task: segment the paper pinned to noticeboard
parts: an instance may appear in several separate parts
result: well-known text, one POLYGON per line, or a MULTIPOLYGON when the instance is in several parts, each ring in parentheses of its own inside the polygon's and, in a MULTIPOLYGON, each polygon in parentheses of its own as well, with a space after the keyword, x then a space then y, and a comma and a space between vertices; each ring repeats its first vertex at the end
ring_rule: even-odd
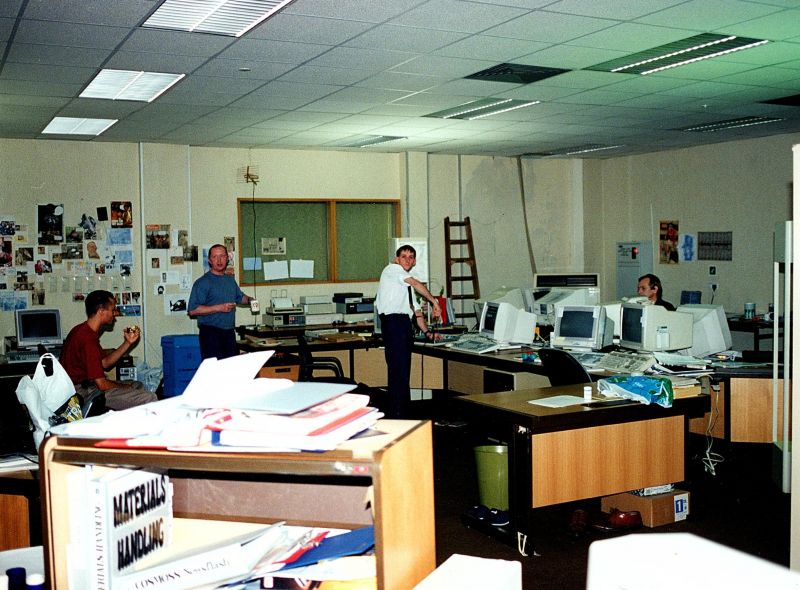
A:
POLYGON ((293 278, 314 278, 314 260, 308 260, 296 259, 290 261, 290 276, 293 278))
POLYGON ((265 280, 280 280, 289 278, 289 274, 288 261, 284 260, 278 261, 264 262, 263 267, 265 280))

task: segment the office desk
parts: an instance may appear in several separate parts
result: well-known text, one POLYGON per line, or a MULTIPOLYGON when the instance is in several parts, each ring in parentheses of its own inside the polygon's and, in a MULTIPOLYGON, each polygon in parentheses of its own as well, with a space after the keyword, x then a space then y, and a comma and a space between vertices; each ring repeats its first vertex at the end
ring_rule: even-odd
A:
POLYGON ((709 408, 709 396, 696 391, 675 400, 671 408, 636 403, 607 407, 570 406, 565 408, 551 408, 529 404, 529 400, 565 394, 582 396, 583 385, 577 385, 468 396, 456 398, 481 424, 494 423, 501 431, 508 446, 509 476, 509 504, 512 532, 527 535, 529 531, 529 511, 533 508, 624 492, 629 490, 675 482, 684 480, 685 452, 685 436, 688 418, 702 416, 709 408))
MULTIPOLYGON (((744 319, 738 316, 734 316, 727 319, 729 330, 733 332, 744 332, 753 334, 753 349, 756 353, 760 351, 760 341, 766 339, 773 339, 774 322, 768 322, 758 319, 744 319)), ((782 337, 783 332, 779 327, 779 337, 782 337)))
POLYGON ((442 373, 443 389, 470 394, 489 392, 507 391, 549 386, 549 381, 541 364, 521 360, 520 357, 523 350, 527 351, 534 350, 528 347, 480 354, 457 350, 443 346, 433 346, 423 343, 414 343, 413 352, 425 356, 441 359, 443 364, 442 373), (461 374, 451 375, 452 368, 457 368, 461 374), (475 371, 469 371, 467 367, 473 367, 475 371))

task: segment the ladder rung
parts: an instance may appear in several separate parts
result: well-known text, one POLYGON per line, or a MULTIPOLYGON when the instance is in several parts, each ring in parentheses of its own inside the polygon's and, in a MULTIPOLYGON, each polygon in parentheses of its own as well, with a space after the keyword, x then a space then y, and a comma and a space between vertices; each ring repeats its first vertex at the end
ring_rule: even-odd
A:
POLYGON ((474 294, 469 294, 465 295, 454 295, 450 296, 450 299, 455 300, 467 300, 474 299, 474 294))
POLYGON ((474 258, 464 257, 461 257, 457 258, 450 258, 451 265, 453 263, 474 263, 474 258))
POLYGON ((457 281, 473 281, 475 277, 471 276, 454 276, 450 278, 452 279, 450 280, 457 281))
POLYGON ((450 242, 451 245, 463 245, 468 243, 468 240, 462 239, 451 239, 450 242))
POLYGON ((463 227, 467 225, 465 221, 449 221, 449 226, 454 227, 463 227))

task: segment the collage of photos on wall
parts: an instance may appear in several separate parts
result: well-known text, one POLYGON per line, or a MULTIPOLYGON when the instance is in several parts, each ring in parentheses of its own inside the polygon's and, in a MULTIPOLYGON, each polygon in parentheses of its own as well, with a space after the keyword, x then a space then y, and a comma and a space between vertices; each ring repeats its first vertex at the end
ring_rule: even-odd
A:
MULTIPOLYGON (((110 201, 109 206, 99 207, 94 211, 69 211, 61 204, 53 203, 36 205, 30 216, 36 220, 34 226, 0 210, 0 312, 48 305, 48 294, 57 293, 71 294, 72 301, 81 303, 89 292, 100 288, 116 294, 121 314, 125 316, 142 315, 141 289, 138 285, 142 270, 135 268, 134 243, 134 207, 131 201, 110 201)), ((199 247, 190 243, 188 229, 174 229, 168 224, 146 224, 145 232, 144 274, 154 283, 153 295, 162 298, 164 315, 185 314, 193 279, 191 263, 199 261, 199 247)), ((233 268, 235 237, 224 237, 233 268)))
POLYGON ((48 294, 59 293, 71 294, 72 301, 82 302, 86 294, 96 289, 104 289, 119 294, 121 307, 123 294, 128 307, 123 310, 123 315, 141 315, 141 305, 134 300, 133 293, 141 293, 132 289, 135 260, 133 248, 133 207, 130 201, 112 201, 110 205, 113 220, 109 223, 109 207, 99 207, 94 211, 66 211, 63 204, 53 203, 36 205, 30 216, 36 221, 34 226, 0 210, 0 312, 48 305, 48 294))

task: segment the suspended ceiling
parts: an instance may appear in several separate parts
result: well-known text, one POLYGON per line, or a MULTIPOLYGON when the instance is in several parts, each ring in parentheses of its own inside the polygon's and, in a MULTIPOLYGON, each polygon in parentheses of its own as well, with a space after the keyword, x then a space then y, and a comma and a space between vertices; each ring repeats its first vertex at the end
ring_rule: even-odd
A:
POLYGON ((619 146, 580 157, 609 157, 800 131, 800 110, 794 97, 800 93, 800 3, 796 0, 555 0, 298 0, 238 39, 226 36, 144 28, 140 26, 161 2, 154 0, 2 0, 0 12, 0 138, 44 138, 41 132, 54 116, 111 118, 120 120, 93 141, 150 142, 203 146, 334 149, 382 135, 402 138, 361 150, 504 155, 555 153, 583 145, 619 146), (765 45, 645 76, 591 70, 594 65, 703 33, 717 33, 769 40, 765 45), (188 75, 152 103, 79 98, 79 94, 102 68, 180 73, 188 75), (535 105, 476 120, 433 118, 430 114, 487 97, 541 102, 535 105), (528 84, 464 78, 504 62, 566 71, 528 84), (745 117, 775 117, 778 122, 705 133, 682 131, 685 127, 745 117), (779 98, 788 104, 766 103, 779 98))

